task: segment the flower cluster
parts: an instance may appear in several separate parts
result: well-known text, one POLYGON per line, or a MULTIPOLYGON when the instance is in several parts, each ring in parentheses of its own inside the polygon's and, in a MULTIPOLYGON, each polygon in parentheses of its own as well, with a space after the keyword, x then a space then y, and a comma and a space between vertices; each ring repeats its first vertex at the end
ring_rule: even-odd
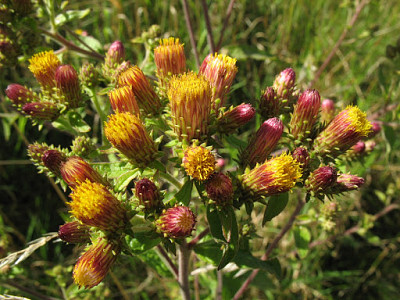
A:
POLYGON ((38 94, 20 84, 12 84, 6 89, 7 96, 20 110, 37 119, 51 121, 60 116, 62 109, 74 112, 73 116, 82 115, 82 123, 86 112, 78 107, 85 105, 81 85, 90 91, 102 122, 96 122, 92 129, 101 128, 101 133, 90 138, 90 130, 74 127, 69 123, 74 131, 81 134, 72 142, 71 151, 37 143, 30 145, 29 154, 40 170, 57 177, 58 181, 72 190, 69 204, 72 219, 60 227, 59 235, 65 242, 89 245, 74 266, 73 277, 78 286, 92 288, 101 282, 121 252, 129 253, 129 246, 139 242, 137 233, 145 232, 153 244, 161 243, 168 249, 174 249, 174 243, 185 244, 182 240, 192 235, 197 221, 206 222, 206 218, 196 217, 193 211, 207 214, 206 228, 220 224, 221 228, 210 228, 225 249, 236 247, 235 209, 245 204, 248 214, 255 202, 266 204, 270 197, 288 192, 297 187, 311 198, 323 199, 345 192, 357 189, 363 184, 363 179, 355 175, 340 173, 336 160, 355 159, 373 150, 374 144, 370 140, 380 129, 379 123, 369 123, 365 113, 355 106, 348 106, 336 115, 333 100, 322 100, 318 90, 297 90, 295 71, 290 68, 283 70, 275 79, 272 86, 266 87, 258 103, 228 104, 231 97, 229 93, 237 72, 236 59, 219 53, 212 53, 205 58, 198 72, 187 70, 183 44, 173 37, 154 43, 155 75, 151 76, 126 59, 126 52, 121 40, 112 43, 100 68, 90 64, 83 65, 79 75, 71 65, 63 65, 52 51, 42 52, 32 57, 29 67, 43 90, 38 94), (249 128, 255 118, 260 125, 251 134, 233 137, 245 124, 249 128), (108 85, 101 93, 96 92, 99 81, 108 85))

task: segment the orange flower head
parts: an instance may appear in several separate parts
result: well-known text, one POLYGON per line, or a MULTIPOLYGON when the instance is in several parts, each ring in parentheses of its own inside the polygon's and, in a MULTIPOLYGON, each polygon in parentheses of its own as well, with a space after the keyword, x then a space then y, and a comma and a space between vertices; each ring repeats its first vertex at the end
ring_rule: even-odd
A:
POLYGON ((209 149, 201 146, 192 146, 187 149, 184 154, 183 165, 187 174, 193 178, 199 181, 205 181, 214 173, 216 161, 214 156, 209 149))
POLYGON ((128 112, 139 117, 140 115, 139 107, 136 98, 132 89, 130 86, 123 86, 110 91, 108 94, 112 109, 116 112, 128 112))
POLYGON ((56 70, 61 64, 60 60, 56 56, 53 51, 45 51, 35 54, 29 61, 30 65, 29 66, 30 71, 32 72, 39 83, 43 89, 51 92, 52 88, 56 87, 55 76, 56 70))

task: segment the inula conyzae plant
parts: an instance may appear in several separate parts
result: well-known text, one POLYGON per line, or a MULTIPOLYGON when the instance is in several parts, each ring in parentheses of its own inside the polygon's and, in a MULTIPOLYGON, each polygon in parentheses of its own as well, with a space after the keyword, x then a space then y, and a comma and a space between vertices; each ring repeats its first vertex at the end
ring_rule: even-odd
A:
POLYGON ((372 137, 381 130, 378 124, 368 121, 366 114, 355 105, 337 108, 332 100, 322 99, 318 91, 313 89, 299 90, 296 85, 296 70, 289 68, 282 71, 268 87, 261 91, 257 102, 232 105, 230 91, 238 70, 235 58, 221 53, 212 53, 205 57, 198 70, 188 70, 184 46, 177 37, 159 40, 154 50, 155 74, 147 74, 126 57, 124 45, 119 41, 113 42, 101 63, 72 66, 51 50, 34 54, 29 61, 29 68, 37 82, 37 86, 25 86, 17 82, 9 85, 5 92, 16 109, 40 127, 46 123, 75 136, 70 148, 36 142, 29 145, 29 156, 40 172, 54 178, 69 196, 69 218, 59 228, 58 237, 65 242, 84 245, 82 253, 78 256, 71 275, 79 287, 90 289, 101 283, 120 257, 139 255, 155 249, 178 282, 184 299, 190 299, 189 276, 193 251, 220 270, 233 263, 240 267, 255 264, 279 277, 279 254, 270 255, 277 242, 261 260, 252 254, 251 233, 245 229, 249 224, 244 215, 251 217, 255 207, 264 209, 264 218, 257 226, 269 226, 271 220, 285 210, 288 201, 298 201, 294 218, 307 203, 329 202, 337 195, 359 189, 364 182, 364 178, 342 172, 338 166, 367 154, 374 148, 372 137), (252 133, 244 141, 236 137, 237 130, 248 130, 252 133), (101 128, 101 137, 91 136, 96 126, 101 128), (91 106, 96 109, 96 118, 89 114, 91 106))

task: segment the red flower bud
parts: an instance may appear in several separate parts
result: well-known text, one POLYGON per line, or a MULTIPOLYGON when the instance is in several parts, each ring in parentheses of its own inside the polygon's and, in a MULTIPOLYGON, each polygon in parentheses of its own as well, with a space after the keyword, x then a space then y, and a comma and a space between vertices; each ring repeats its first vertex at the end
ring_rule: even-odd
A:
POLYGON ((227 134, 232 132, 236 129, 244 125, 250 121, 254 117, 255 113, 255 109, 249 104, 241 104, 235 107, 232 107, 222 115, 217 120, 220 132, 227 134))
POLYGON ((63 101, 68 107, 73 108, 77 108, 82 104, 83 100, 78 75, 75 69, 70 65, 62 65, 57 68, 57 70, 55 74, 55 78, 57 86, 60 91, 60 95, 63 99, 63 101))
POLYGON ((309 192, 314 196, 314 195, 319 194, 320 195, 325 193, 326 189, 332 186, 336 183, 337 177, 337 171, 333 167, 327 166, 323 166, 315 170, 311 173, 306 181, 306 187, 309 192))
POLYGON ((160 195, 158 190, 155 184, 150 180, 146 178, 143 178, 135 183, 135 194, 138 199, 139 199, 139 204, 145 207, 145 210, 149 210, 154 209, 159 207, 161 203, 160 199, 160 195))
POLYGON ((261 115, 265 118, 267 118, 276 117, 279 113, 280 108, 282 104, 281 99, 277 97, 275 92, 273 88, 271 87, 267 87, 260 99, 260 103, 259 106, 261 115))
POLYGON ((61 152, 57 150, 48 150, 46 151, 45 151, 42 157, 42 161, 45 167, 46 167, 52 172, 58 176, 62 175, 61 174, 60 171, 62 162, 66 161, 65 160, 65 155, 61 152))
POLYGON ((302 147, 299 147, 292 151, 292 157, 300 163, 302 168, 307 168, 310 161, 310 157, 308 152, 306 148, 302 147))
POLYGON ((56 119, 57 119, 60 114, 60 111, 56 104, 51 102, 29 102, 31 103, 27 103, 22 106, 22 111, 33 118, 39 120, 52 121, 56 119))
POLYGON ((207 194, 210 199, 215 201, 217 205, 222 206, 228 205, 232 203, 233 193, 233 188, 231 179, 227 176, 220 172, 218 173, 214 173, 206 182, 205 187, 207 194))
POLYGON ((333 118, 334 117, 335 109, 335 105, 333 100, 328 99, 324 99, 321 104, 321 122, 329 123, 333 118))
POLYGON ((156 225, 159 231, 161 231, 166 237, 173 238, 183 238, 191 235, 192 231, 194 228, 196 222, 196 218, 194 214, 190 208, 185 206, 175 206, 177 207, 170 208, 164 211, 156 222, 156 225))
POLYGON ((274 84, 273 82, 273 87, 276 93, 279 98, 286 99, 290 96, 295 85, 296 78, 296 74, 292 68, 288 68, 284 70, 275 78, 274 84))
POLYGON ((60 226, 58 233, 59 238, 64 241, 68 243, 86 243, 90 241, 90 237, 89 232, 90 227, 87 226, 77 221, 73 221, 60 226))
POLYGON ((36 94, 26 87, 19 84, 10 84, 5 91, 6 94, 8 98, 12 101, 14 105, 18 106, 23 105, 30 102, 39 102, 39 98, 36 94))
POLYGON ((252 167, 256 165, 256 163, 262 163, 266 160, 268 156, 275 148, 283 132, 283 123, 277 118, 272 118, 265 121, 260 127, 253 138, 250 140, 249 144, 246 148, 241 154, 241 158, 244 165, 248 165, 252 167))

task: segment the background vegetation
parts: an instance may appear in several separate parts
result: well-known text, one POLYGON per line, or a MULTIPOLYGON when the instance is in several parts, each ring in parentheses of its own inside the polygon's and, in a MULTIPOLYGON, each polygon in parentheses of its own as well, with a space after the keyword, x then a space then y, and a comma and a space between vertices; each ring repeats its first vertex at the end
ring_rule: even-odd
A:
MULTIPOLYGON (((223 33, 221 52, 237 58, 239 70, 230 100, 234 103, 249 102, 254 104, 266 86, 271 85, 276 74, 288 66, 296 70, 299 89, 307 88, 316 79, 312 86, 325 98, 334 99, 338 108, 352 103, 367 111, 370 119, 381 121, 383 130, 376 140, 377 144, 372 154, 363 161, 354 163, 348 171, 366 178, 366 182, 360 193, 350 193, 338 200, 339 212, 333 217, 334 226, 330 227, 328 222, 316 208, 309 207, 297 220, 296 227, 283 241, 278 251, 283 277, 279 280, 260 271, 245 295, 246 299, 395 299, 400 297, 400 259, 399 162, 400 149, 398 116, 400 55, 400 4, 397 0, 379 1, 366 1, 353 26, 348 28, 361 3, 347 0, 285 1, 239 0, 234 2, 232 12, 225 29, 226 13, 229 1, 207 1, 213 35, 216 45, 223 33), (314 78, 318 68, 323 64, 344 30, 348 30, 345 38, 319 77, 314 78), (304 243, 300 250, 294 251, 295 236, 301 237, 304 243)), ((13 66, 4 66, 0 71, 0 143, 0 257, 24 248, 28 242, 40 237, 45 233, 57 231, 67 212, 64 194, 43 175, 37 175, 36 169, 27 159, 26 144, 38 140, 68 148, 72 138, 46 126, 40 130, 18 114, 5 99, 4 91, 8 84, 15 82, 28 84, 34 80, 27 68, 27 56, 13 66)), ((0 269, 0 295, 9 294, 37 299, 61 298, 134 299, 178 298, 179 291, 173 279, 156 264, 151 266, 135 258, 125 257, 119 261, 105 282, 93 290, 78 290, 72 282, 71 274, 72 266, 81 249, 61 243, 51 243, 41 248, 20 265, 0 269)), ((91 46, 102 54, 114 40, 120 39, 126 47, 128 60, 144 67, 147 74, 152 72, 150 49, 143 34, 154 24, 159 25, 161 37, 174 36, 184 41, 190 68, 197 69, 180 1, 117 0, 105 1, 55 1, 56 12, 65 4, 65 10, 83 10, 89 8, 90 12, 67 22, 58 30, 61 35, 77 43, 74 33, 92 36, 91 46)), ((190 16, 200 60, 210 52, 202 1, 189 1, 190 16)), ((204 272, 201 268, 195 277, 196 297, 203 299, 214 299, 217 285, 217 274, 215 270, 204 272)), ((224 272, 222 298, 230 300, 250 273, 242 271, 224 272)), ((259 258, 270 239, 285 222, 286 214, 275 219, 267 228, 256 227, 259 238, 253 242, 259 247, 259 258)), ((36 50, 47 48, 58 50, 61 45, 41 34, 36 50)), ((64 59, 79 66, 90 58, 66 51, 64 59)), ((45 5, 53 2, 38 0, 40 20, 48 20, 45 5)), ((262 214, 256 211, 252 217, 254 224, 261 224, 262 214)), ((52 24, 41 21, 43 28, 50 29, 52 24)))

